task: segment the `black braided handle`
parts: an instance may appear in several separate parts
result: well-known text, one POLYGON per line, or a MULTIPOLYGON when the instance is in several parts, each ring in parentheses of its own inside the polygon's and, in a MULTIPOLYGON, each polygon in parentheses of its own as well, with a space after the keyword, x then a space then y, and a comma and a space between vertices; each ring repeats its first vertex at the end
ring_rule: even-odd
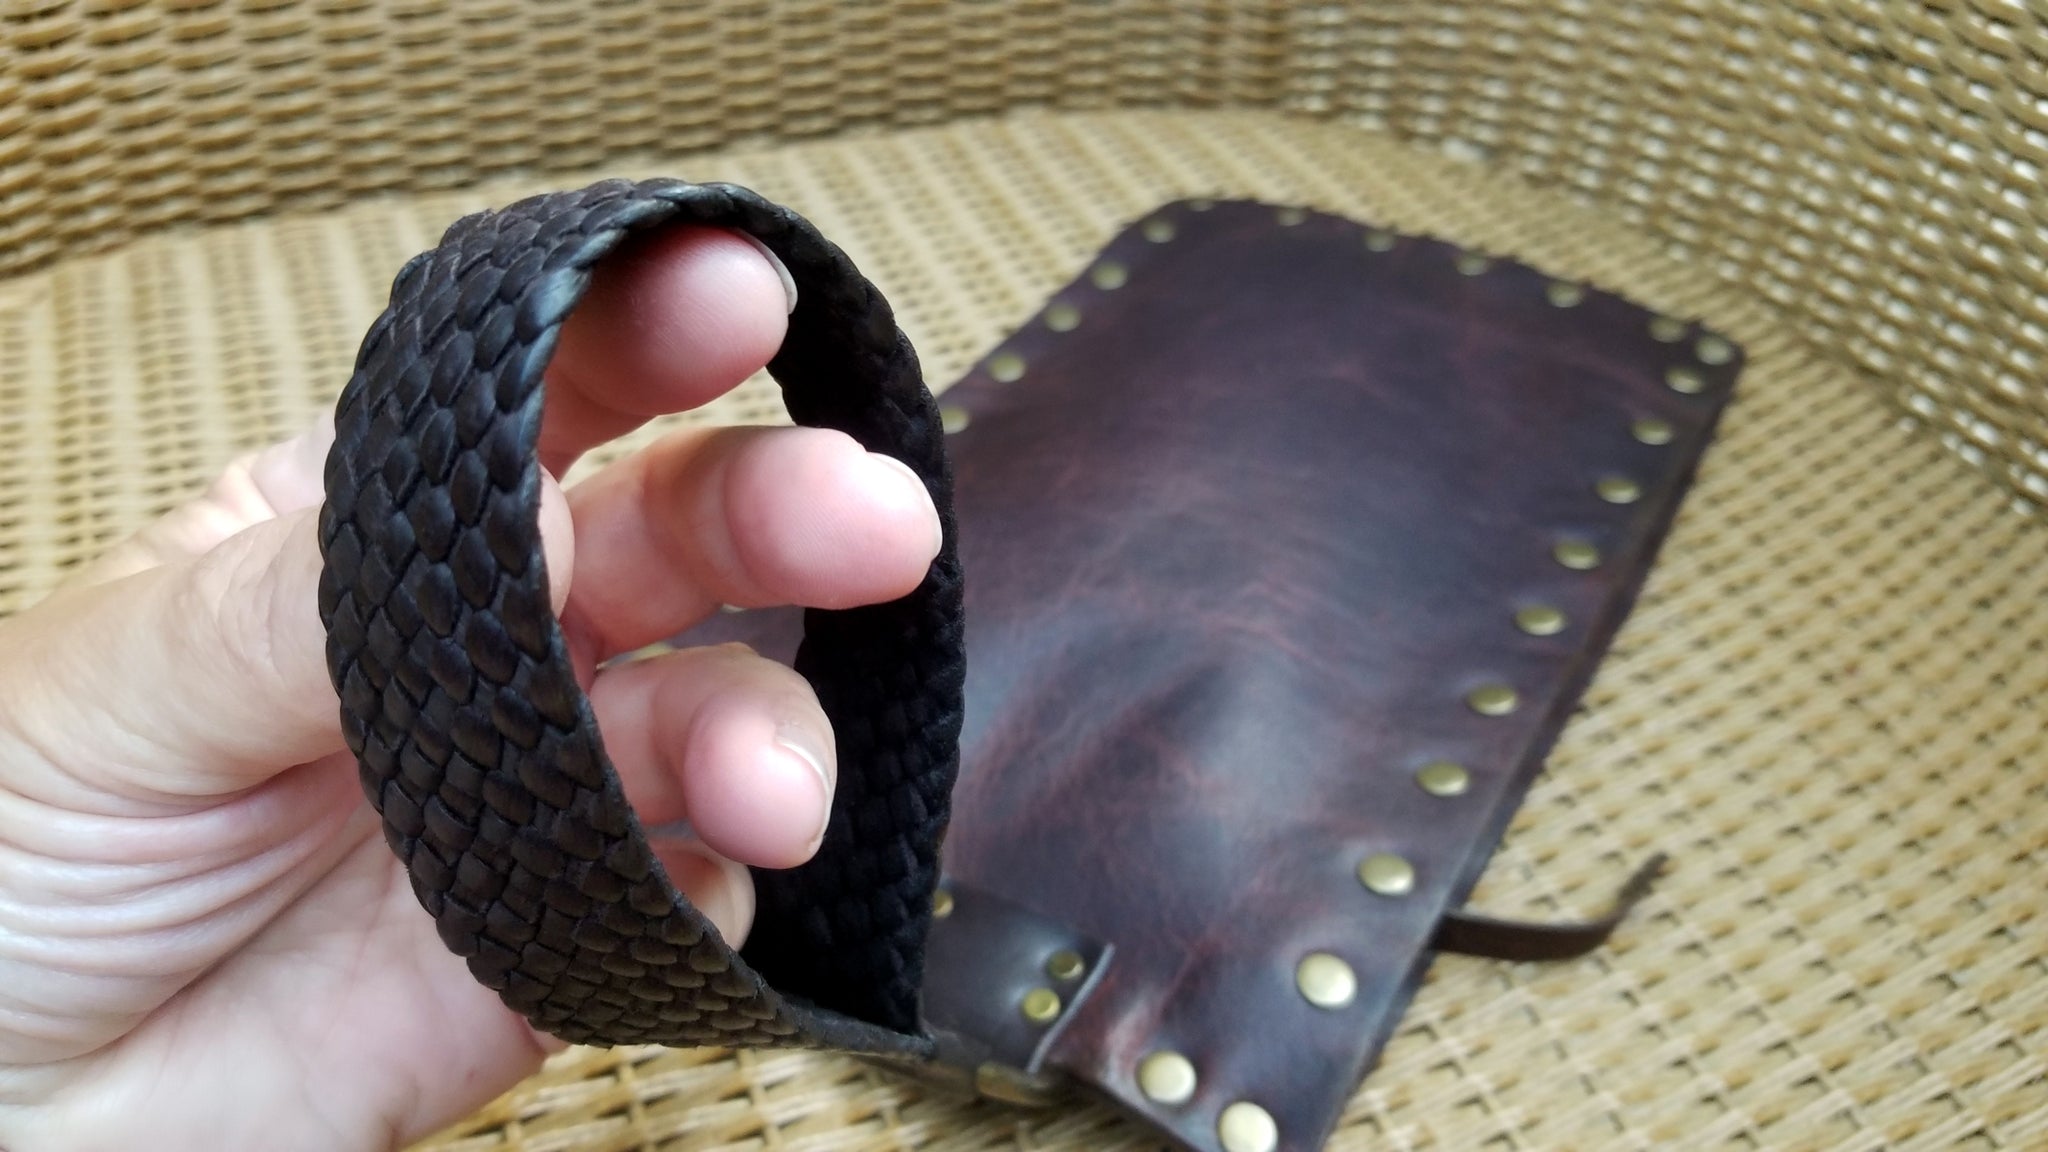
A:
POLYGON ((887 302, 839 250, 796 214, 731 185, 611 181, 467 217, 397 275, 388 308, 369 330, 337 410, 337 441, 327 464, 320 608, 348 744, 359 760, 362 785, 442 938, 484 983, 540 1028, 573 1042, 820 1046, 917 1057, 929 1052, 919 1015, 924 941, 957 758, 964 671, 956 532, 939 413, 887 302), (812 682, 837 733, 841 771, 830 824, 819 855, 797 870, 756 872, 759 910, 743 961, 668 882, 620 788, 551 609, 537 523, 543 378, 562 324, 602 258, 633 233, 689 222, 734 228, 760 239, 788 268, 800 291, 785 343, 769 366, 797 423, 839 429, 908 463, 924 480, 941 512, 946 543, 919 589, 900 601, 845 611, 810 611, 796 668, 812 682))

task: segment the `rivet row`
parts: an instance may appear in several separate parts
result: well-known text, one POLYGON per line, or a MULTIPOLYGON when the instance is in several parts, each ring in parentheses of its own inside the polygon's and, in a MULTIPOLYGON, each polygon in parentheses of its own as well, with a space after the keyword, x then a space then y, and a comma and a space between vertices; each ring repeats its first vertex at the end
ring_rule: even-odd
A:
MULTIPOLYGON (((1724 337, 1710 332, 1701 334, 1694 342, 1693 353, 1700 363, 1710 366, 1721 366, 1732 362, 1735 352, 1734 345, 1724 337)), ((1685 339, 1690 327, 1685 321, 1672 316, 1658 315, 1651 320, 1649 330, 1652 338, 1662 343, 1675 344, 1685 339)), ((1688 377, 1697 378, 1697 374, 1687 370, 1673 369, 1674 373, 1684 371, 1688 377)), ((1679 391, 1689 391, 1675 382, 1671 385, 1679 391)))
MULTIPOLYGON (((989 379, 1002 384, 1016 383, 1026 375, 1027 363, 1022 355, 1014 351, 1002 351, 990 356, 984 367, 989 379)), ((1073 332, 1082 322, 1084 316, 1077 304, 1061 301, 1048 306, 1041 317, 1048 330, 1060 333, 1073 332)), ((1104 259, 1091 267, 1088 273, 1089 280, 1097 289, 1113 292, 1128 283, 1129 269, 1121 263, 1104 259)), ((1177 234, 1176 225, 1167 217, 1154 217, 1140 225, 1140 232, 1149 242, 1162 244, 1172 241, 1177 234)), ((948 434, 957 433, 971 424, 971 414, 962 406, 941 404, 940 410, 943 431, 948 434)), ((1213 201, 1199 200, 1188 203, 1192 211, 1205 211, 1215 206, 1213 201)))
MULTIPOLYGON (((1147 1100, 1164 1107, 1180 1107, 1192 1101, 1199 1087, 1199 1077, 1193 1063, 1182 1053, 1168 1048, 1151 1052, 1138 1063, 1135 1079, 1140 1092, 1147 1100)), ((1216 1131, 1219 1143, 1226 1152, 1272 1152, 1278 1145, 1278 1126, 1272 1114, 1265 1108, 1249 1100, 1237 1100, 1226 1105, 1218 1114, 1216 1131)))
MULTIPOLYGON (((1296 988, 1308 1004, 1334 1012, 1355 1002, 1358 988, 1356 970, 1338 955, 1319 951, 1303 956, 1295 971, 1296 988)), ((1147 1055, 1136 1068, 1136 1084, 1145 1098, 1160 1106, 1177 1107, 1193 1100, 1200 1082, 1193 1062, 1180 1052, 1163 1048, 1147 1055)), ((1247 1099, 1226 1105, 1218 1115, 1217 1136, 1225 1152, 1271 1152, 1278 1144, 1278 1125, 1269 1111, 1247 1099)), ((1413 893, 1418 879, 1414 864, 1396 853, 1374 853, 1358 864, 1358 881, 1374 895, 1398 899, 1413 893)), ((1462 795, 1470 789, 1470 771, 1455 762, 1438 759, 1415 772, 1416 784, 1430 795, 1445 799, 1462 795)), ((1484 684, 1467 693, 1466 706, 1484 717, 1506 716, 1520 707, 1519 695, 1510 685, 1484 684)), ((1553 636, 1569 625, 1562 610, 1537 603, 1517 610, 1515 625, 1529 636, 1553 636)), ((1589 541, 1566 537, 1553 544, 1553 559, 1568 570, 1591 571, 1601 564, 1601 552, 1589 541)), ((1064 1006, 1057 992, 1040 986, 1027 992, 1019 1006, 1026 1019, 1043 1024, 1056 1019, 1064 1006)), ((1641 499, 1641 484, 1626 476, 1608 475, 1595 482, 1594 492, 1607 503, 1626 505, 1641 499)), ((1656 446, 1670 443, 1676 433, 1668 421, 1647 416, 1633 422, 1630 433, 1641 444, 1656 446)), ((1129 282, 1128 268, 1111 260, 1091 267, 1088 279, 1101 291, 1115 291, 1129 282)), ((1700 363, 1717 366, 1731 361, 1734 349, 1725 339, 1709 334, 1697 339, 1694 350, 1700 363)), ((1047 975, 1057 982, 1073 981, 1085 973, 1085 964, 1077 954, 1062 950, 1047 961, 1047 975)), ((1576 282, 1557 280, 1545 285, 1545 297, 1555 308, 1571 308, 1585 301, 1586 289, 1576 282)), ((1705 391, 1706 379, 1695 369, 1681 365, 1668 369, 1664 381, 1673 391, 1689 395, 1705 391)), ((1026 365, 1016 353, 1004 353, 990 359, 987 370, 992 379, 1008 384, 1024 377, 1026 365)), ((1043 322, 1054 332, 1070 332, 1082 322, 1079 307, 1062 302, 1047 309, 1043 322)), ((1657 316, 1651 322, 1650 335, 1659 342, 1676 343, 1685 338, 1689 326, 1673 317, 1657 316)), ((1462 251, 1453 259, 1456 270, 1465 277, 1482 275, 1494 261, 1482 252, 1462 251)), ((1172 220, 1154 217, 1139 228, 1149 243, 1168 243, 1178 235, 1172 220)), ((1402 238, 1390 230, 1375 228, 1364 231, 1364 247, 1375 254, 1393 250, 1402 238)), ((1306 222, 1307 209, 1289 206, 1275 209, 1275 222, 1286 228, 1306 222)), ((941 891, 933 913, 941 918, 951 912, 951 896, 941 891)), ((1215 202, 1200 199, 1187 203, 1190 211, 1208 211, 1215 202)), ((947 431, 966 426, 964 410, 956 423, 948 416, 947 431)))

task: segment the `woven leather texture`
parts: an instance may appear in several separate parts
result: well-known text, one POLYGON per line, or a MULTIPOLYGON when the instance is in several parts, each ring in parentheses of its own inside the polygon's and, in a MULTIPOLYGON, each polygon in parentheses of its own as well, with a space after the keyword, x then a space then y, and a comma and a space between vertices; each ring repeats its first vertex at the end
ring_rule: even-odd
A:
POLYGON ((939 413, 885 301, 839 251, 796 215, 737 187, 612 180, 465 217, 397 274, 388 309, 371 325, 339 404, 321 525, 321 613, 346 736, 388 840, 444 940, 480 980, 541 1029, 583 1043, 807 1044, 915 1054, 925 1047, 916 1008, 937 852, 957 763, 963 671, 957 544, 939 413), (541 476, 535 456, 547 365, 562 324, 588 286, 593 266, 630 234, 681 221, 732 227, 757 237, 786 264, 800 291, 785 343, 770 365, 797 420, 843 431, 912 465, 938 502, 948 542, 915 593, 881 606, 811 613, 797 667, 812 683, 835 730, 843 770, 823 848, 806 866, 758 875, 759 923, 743 963, 666 879, 613 773, 551 608, 537 519, 541 476))

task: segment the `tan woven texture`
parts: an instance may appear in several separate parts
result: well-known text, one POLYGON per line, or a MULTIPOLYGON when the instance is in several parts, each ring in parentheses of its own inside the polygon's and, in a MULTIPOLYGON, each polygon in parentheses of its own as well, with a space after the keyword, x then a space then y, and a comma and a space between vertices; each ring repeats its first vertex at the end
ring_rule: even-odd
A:
MULTIPOLYGON (((1731 331, 1752 354, 1738 400, 1641 603, 1480 887, 1478 903, 1501 915, 1562 916, 1592 911, 1642 854, 1671 850, 1677 866, 1608 950, 1555 967, 1443 958, 1332 1142, 1335 1149, 2046 1149, 2048 1130, 2048 526, 2023 494, 2043 488, 2043 202, 2033 195, 2047 87, 2041 21, 2022 8, 1835 3, 1203 5, 1019 3, 567 5, 196 2, 0 5, 0 357, 0 612, 20 610, 76 564, 196 488, 231 455, 291 431, 329 404, 397 266, 459 212, 601 175, 668 175, 744 182, 807 213, 886 289, 939 384, 1004 335, 1125 222, 1176 195, 1242 195, 1301 203, 1510 255, 1731 331), (981 119, 1024 102, 1066 106, 981 119)), ((629 1149, 1152 1149, 1157 1143, 1098 1105, 1037 1114, 945 1098, 842 1058, 804 1054, 579 1050, 420 1152, 622 1152, 629 1149)), ((778 419, 773 392, 759 380, 697 419, 778 419)))
POLYGON ((941 120, 1023 106, 1267 107, 1364 122, 1594 199, 1656 240, 1771 301, 1787 322, 1861 369, 2027 498, 2048 504, 2048 199, 2036 194, 2048 156, 2048 12, 2023 0, 1662 0, 1372 0, 1294 5, 1242 0, 5 0, 0 22, 0 274, 178 221, 239 219, 263 211, 331 204, 365 191, 454 187, 506 170, 582 171, 618 155, 941 120))

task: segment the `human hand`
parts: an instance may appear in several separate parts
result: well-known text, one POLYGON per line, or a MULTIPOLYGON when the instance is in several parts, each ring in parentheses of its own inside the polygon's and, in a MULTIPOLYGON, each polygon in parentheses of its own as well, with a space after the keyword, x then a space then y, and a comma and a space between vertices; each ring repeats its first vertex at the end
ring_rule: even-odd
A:
MULTIPOLYGON (((555 1041, 532 1031, 444 947, 383 838, 343 744, 318 616, 316 520, 331 424, 236 462, 206 495, 139 533, 44 602, 0 624, 0 1147, 16 1152, 217 1149, 383 1150, 410 1142, 467 1113, 533 1072, 555 1041)), ((745 866, 789 867, 811 857, 823 833, 835 769, 830 726, 807 684, 792 671, 737 647, 692 650, 608 666, 604 661, 679 632, 726 604, 843 607, 898 598, 916 588, 939 548, 938 514, 913 472, 833 431, 791 428, 680 431, 564 492, 555 482, 584 452, 657 416, 706 403, 763 366, 783 339, 787 300, 776 268, 733 233, 697 228, 670 230, 608 261, 564 331, 550 374, 540 452, 546 479, 540 517, 554 601, 611 758, 645 826, 687 822, 698 838, 655 841, 675 883, 737 946, 751 922, 754 896, 745 866)))

